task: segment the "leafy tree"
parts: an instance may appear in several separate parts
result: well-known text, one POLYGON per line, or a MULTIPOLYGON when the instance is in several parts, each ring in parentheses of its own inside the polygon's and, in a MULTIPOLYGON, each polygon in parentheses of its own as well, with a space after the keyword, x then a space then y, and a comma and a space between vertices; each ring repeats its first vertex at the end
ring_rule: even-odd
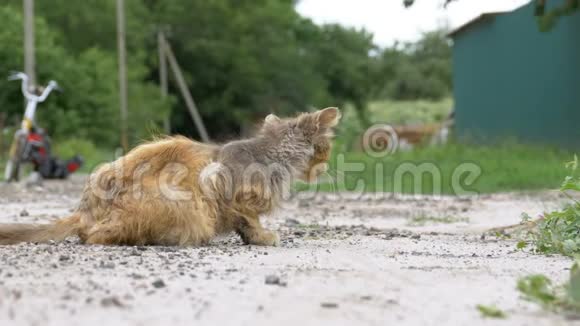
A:
POLYGON ((383 50, 379 58, 379 77, 375 80, 382 85, 382 91, 379 95, 400 100, 427 99, 437 100, 449 95, 452 87, 451 58, 451 47, 446 35, 448 30, 444 28, 433 32, 424 33, 420 40, 413 43, 397 44, 383 50))
POLYGON ((369 124, 366 115, 366 106, 372 95, 375 87, 373 80, 375 72, 375 63, 371 56, 371 52, 378 49, 372 41, 372 35, 363 30, 362 31, 333 24, 322 26, 315 48, 317 59, 317 67, 322 73, 328 84, 328 91, 331 97, 340 105, 352 103, 362 123, 369 124))
MULTIPOLYGON (((129 120, 134 141, 147 135, 149 129, 155 129, 171 105, 173 132, 195 136, 195 130, 183 103, 175 86, 170 83, 170 99, 162 104, 157 87, 158 66, 156 34, 160 29, 165 31, 204 119, 213 138, 228 138, 237 133, 243 133, 267 113, 290 114, 316 106, 353 104, 360 118, 364 121, 367 103, 382 85, 374 82, 380 65, 370 33, 334 25, 318 26, 295 11, 296 0, 224 0, 202 1, 177 0, 171 1, 134 0, 126 2, 129 79, 129 120)), ((49 128, 56 138, 74 136, 87 138, 104 146, 116 145, 118 138, 118 99, 117 88, 115 0, 95 0, 77 1, 36 1, 36 32, 38 72, 40 82, 57 79, 66 92, 52 96, 39 110, 41 124, 49 128)), ((22 5, 20 0, 6 0, 0 7, 4 12, 0 42, 14 46, 0 48, 0 74, 22 67, 22 5)), ((16 84, 5 84, 1 81, 0 104, 7 106, 12 117, 21 115, 22 100, 16 84)))
MULTIPOLYGON (((268 112, 286 113, 304 110, 311 106, 337 105, 346 102, 352 102, 362 112, 368 99, 367 92, 369 51, 373 45, 369 34, 336 26, 319 27, 295 12, 293 1, 281 0, 238 1, 230 0, 203 2, 180 1, 151 3, 153 12, 157 13, 157 24, 169 30, 170 39, 177 56, 189 78, 192 92, 202 109, 202 113, 211 126, 210 131, 216 134, 223 130, 232 130, 242 121, 246 126, 262 118, 268 112)), ((187 121, 184 112, 178 121, 187 121)))
MULTIPOLYGON (((238 129, 241 123, 246 126, 263 117, 266 112, 286 113, 304 109, 314 98, 317 90, 323 85, 323 80, 312 71, 308 61, 304 61, 293 29, 299 18, 290 1, 191 1, 180 0, 168 2, 151 2, 151 11, 156 13, 157 25, 169 30, 169 40, 189 82, 191 91, 199 106, 212 134, 219 137, 232 134, 227 130, 238 129)), ((185 111, 176 109, 178 130, 187 133, 191 122, 185 111)))
MULTIPOLYGON (((39 106, 37 119, 40 125, 48 129, 53 138, 84 137, 102 146, 112 147, 118 143, 118 122, 117 63, 115 53, 95 47, 86 48, 76 53, 64 47, 60 41, 64 36, 56 29, 48 25, 42 16, 37 16, 35 23, 36 35, 36 52, 38 80, 41 85, 51 79, 57 80, 65 92, 54 94, 44 103, 39 106)), ((130 89, 129 94, 131 128, 133 141, 146 136, 148 121, 160 121, 163 113, 170 103, 161 103, 153 84, 142 82, 148 72, 144 64, 132 64, 129 68, 130 89)), ((23 19, 20 10, 12 6, 0 6, 0 43, 12 45, 0 48, 0 75, 7 76, 9 71, 18 70, 22 67, 23 19)), ((10 122, 21 117, 24 105, 19 83, 9 82, 4 78, 0 78, 0 105, 8 114, 10 122)))
MULTIPOLYGON (((35 16, 41 16, 48 25, 57 31, 58 43, 70 51, 77 53, 92 48, 97 47, 108 51, 115 52, 117 48, 116 29, 116 0, 86 0, 80 1, 58 0, 35 1, 35 16)), ((156 31, 150 26, 151 20, 151 14, 142 0, 125 1, 126 29, 127 34, 126 41, 129 54, 141 49, 148 40, 156 31)), ((3 0, 8 2, 12 7, 20 11, 22 7, 22 0, 3 0)))

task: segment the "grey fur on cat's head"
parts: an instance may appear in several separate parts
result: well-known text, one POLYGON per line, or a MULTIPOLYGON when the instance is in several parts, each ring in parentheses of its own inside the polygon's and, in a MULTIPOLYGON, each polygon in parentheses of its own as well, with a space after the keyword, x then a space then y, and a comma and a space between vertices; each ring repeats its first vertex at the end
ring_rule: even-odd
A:
POLYGON ((303 178, 310 173, 313 166, 324 162, 328 159, 330 152, 330 144, 332 136, 332 128, 336 126, 341 116, 338 108, 327 108, 311 113, 303 113, 294 118, 280 118, 272 114, 268 115, 265 119, 262 127, 256 137, 250 139, 231 142, 222 147, 218 156, 218 161, 229 167, 235 175, 254 163, 266 166, 278 165, 286 168, 293 177, 303 178))

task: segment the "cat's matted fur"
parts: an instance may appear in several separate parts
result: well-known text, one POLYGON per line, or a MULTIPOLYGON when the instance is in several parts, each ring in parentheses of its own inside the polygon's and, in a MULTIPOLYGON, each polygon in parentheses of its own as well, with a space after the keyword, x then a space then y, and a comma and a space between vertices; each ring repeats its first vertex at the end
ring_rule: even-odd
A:
POLYGON ((270 114, 265 120, 260 132, 253 138, 231 142, 221 146, 198 143, 183 137, 171 137, 140 145, 118 160, 102 166, 89 178, 79 206, 71 216, 47 225, 34 225, 22 224, 0 225, 0 244, 12 244, 22 242, 37 242, 58 241, 77 234, 83 243, 110 245, 202 245, 210 241, 215 235, 236 231, 245 243, 259 245, 276 245, 280 242, 277 234, 262 227, 258 217, 275 209, 295 178, 311 181, 324 171, 330 154, 332 131, 340 118, 340 111, 333 107, 312 113, 304 113, 294 118, 282 119, 270 114))

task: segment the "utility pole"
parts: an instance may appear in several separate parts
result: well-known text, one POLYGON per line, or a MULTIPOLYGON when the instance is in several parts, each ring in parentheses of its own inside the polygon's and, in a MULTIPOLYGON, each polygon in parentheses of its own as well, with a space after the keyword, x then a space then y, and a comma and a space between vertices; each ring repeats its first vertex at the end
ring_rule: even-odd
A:
POLYGON ((36 85, 35 62, 35 50, 34 15, 34 0, 23 0, 24 20, 24 69, 29 78, 29 87, 34 88, 36 85))
MULTIPOLYGON (((161 98, 165 101, 167 97, 168 93, 168 84, 167 63, 165 45, 165 40, 161 29, 158 33, 158 45, 159 67, 159 75, 161 90, 161 98)), ((171 132, 171 121, 170 123, 171 112, 168 112, 166 117, 164 119, 164 125, 165 133, 169 135, 171 132)))
POLYGON ((5 155, 4 148, 4 139, 3 134, 6 117, 6 112, 0 112, 0 159, 4 159, 5 155))
POLYGON ((127 81, 126 54, 125 31, 125 23, 124 0, 117 0, 116 4, 117 24, 118 57, 119 73, 119 92, 120 102, 121 134, 121 145, 125 154, 128 150, 129 145, 128 142, 128 131, 127 122, 128 118, 127 81))
POLYGON ((205 127, 193 98, 188 88, 182 73, 181 69, 178 64, 170 45, 162 35, 161 35, 165 50, 166 55, 175 78, 177 82, 190 114, 196 126, 198 131, 201 138, 204 142, 209 142, 210 140, 209 136, 205 127))

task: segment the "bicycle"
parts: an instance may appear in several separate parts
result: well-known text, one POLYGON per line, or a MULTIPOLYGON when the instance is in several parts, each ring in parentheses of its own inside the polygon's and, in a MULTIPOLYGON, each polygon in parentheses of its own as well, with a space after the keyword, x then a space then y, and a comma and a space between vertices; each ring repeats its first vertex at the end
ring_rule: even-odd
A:
POLYGON ((8 80, 21 80, 21 91, 27 102, 25 111, 20 128, 16 131, 10 148, 9 155, 5 170, 5 181, 9 182, 20 180, 21 166, 26 163, 33 163, 36 172, 39 172, 42 177, 47 178, 65 178, 71 173, 78 169, 82 164, 82 158, 76 156, 72 159, 66 162, 60 162, 51 156, 50 145, 50 140, 44 131, 36 125, 35 117, 38 104, 44 102, 53 90, 60 90, 56 81, 51 80, 45 88, 39 87, 39 95, 30 91, 29 78, 25 73, 18 72, 9 76, 8 80))

